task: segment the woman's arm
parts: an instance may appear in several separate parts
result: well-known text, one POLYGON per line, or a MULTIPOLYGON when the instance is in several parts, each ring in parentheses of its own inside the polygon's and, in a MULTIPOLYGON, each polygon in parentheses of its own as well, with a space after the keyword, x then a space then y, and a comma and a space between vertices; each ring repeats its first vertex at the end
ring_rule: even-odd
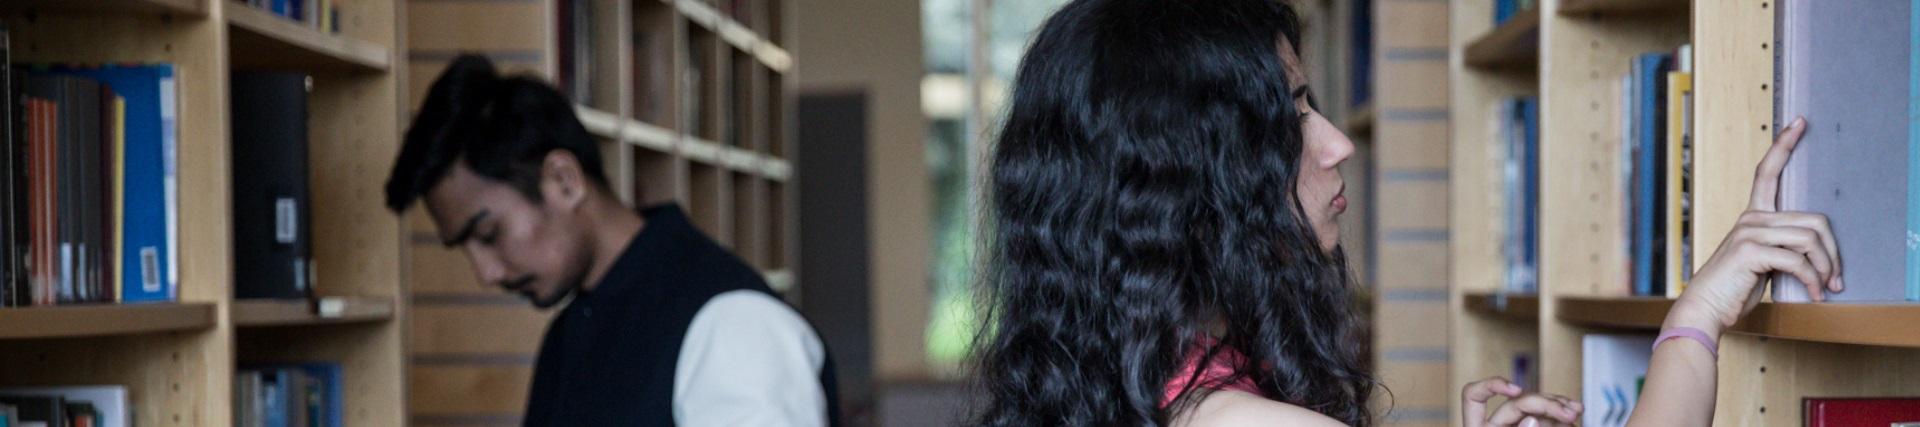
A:
POLYGON ((1742 214, 1735 227, 1697 274, 1663 322, 1663 337, 1677 331, 1695 330, 1710 341, 1702 342, 1687 338, 1666 339, 1656 344, 1643 390, 1629 422, 1629 426, 1709 426, 1712 422, 1717 383, 1717 355, 1709 346, 1716 347, 1721 334, 1758 302, 1763 292, 1757 289, 1773 272, 1789 273, 1807 285, 1809 293, 1817 300, 1823 298, 1822 286, 1835 291, 1843 289, 1837 247, 1827 219, 1819 214, 1776 211, 1780 174, 1806 128, 1805 119, 1797 119, 1783 131, 1757 167, 1748 211, 1742 214))

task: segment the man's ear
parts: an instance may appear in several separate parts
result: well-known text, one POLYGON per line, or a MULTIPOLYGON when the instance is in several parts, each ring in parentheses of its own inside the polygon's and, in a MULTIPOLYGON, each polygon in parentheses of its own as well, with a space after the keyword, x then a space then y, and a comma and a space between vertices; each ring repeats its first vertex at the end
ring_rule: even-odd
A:
POLYGON ((555 149, 546 155, 542 163, 540 184, 543 198, 550 204, 568 211, 576 209, 587 199, 591 186, 585 177, 578 159, 567 150, 555 149))

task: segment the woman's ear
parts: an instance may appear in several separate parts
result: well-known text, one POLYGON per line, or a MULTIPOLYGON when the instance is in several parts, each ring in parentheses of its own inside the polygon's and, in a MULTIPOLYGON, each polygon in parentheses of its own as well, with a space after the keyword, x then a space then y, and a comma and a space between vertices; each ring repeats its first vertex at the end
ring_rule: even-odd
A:
POLYGON ((577 158, 565 150, 555 149, 546 155, 542 163, 540 185, 543 197, 550 204, 568 211, 576 209, 585 201, 591 188, 584 175, 577 158))

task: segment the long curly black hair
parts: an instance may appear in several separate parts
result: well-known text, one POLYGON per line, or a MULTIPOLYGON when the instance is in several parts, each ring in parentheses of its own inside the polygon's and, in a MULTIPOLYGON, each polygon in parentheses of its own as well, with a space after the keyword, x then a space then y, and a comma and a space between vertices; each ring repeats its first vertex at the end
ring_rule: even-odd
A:
POLYGON ((1351 301, 1353 288, 1342 252, 1323 250, 1294 193, 1304 143, 1301 111, 1293 105, 1279 43, 1298 45, 1300 24, 1290 6, 1274 0, 1075 0, 1048 18, 1020 65, 1006 122, 999 132, 991 158, 989 249, 981 288, 986 314, 974 369, 986 400, 974 422, 994 426, 1165 425, 1207 393, 1207 387, 1191 387, 1163 409, 1162 393, 1192 348, 1232 364, 1236 379, 1248 379, 1268 396, 1358 426, 1372 425, 1367 402, 1375 383, 1363 364, 1351 301), (1222 345, 1245 354, 1239 361, 1220 355, 1222 345), (1215 347, 1194 347, 1206 334, 1218 338, 1215 347))

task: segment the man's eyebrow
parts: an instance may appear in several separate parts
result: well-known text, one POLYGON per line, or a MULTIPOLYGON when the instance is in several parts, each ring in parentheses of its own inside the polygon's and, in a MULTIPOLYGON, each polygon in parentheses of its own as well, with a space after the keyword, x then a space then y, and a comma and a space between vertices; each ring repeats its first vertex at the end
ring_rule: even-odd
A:
POLYGON ((483 209, 470 217, 458 231, 450 238, 443 241, 443 245, 447 247, 452 247, 457 246, 463 243, 471 237, 477 227, 478 223, 489 215, 489 211, 483 209))

